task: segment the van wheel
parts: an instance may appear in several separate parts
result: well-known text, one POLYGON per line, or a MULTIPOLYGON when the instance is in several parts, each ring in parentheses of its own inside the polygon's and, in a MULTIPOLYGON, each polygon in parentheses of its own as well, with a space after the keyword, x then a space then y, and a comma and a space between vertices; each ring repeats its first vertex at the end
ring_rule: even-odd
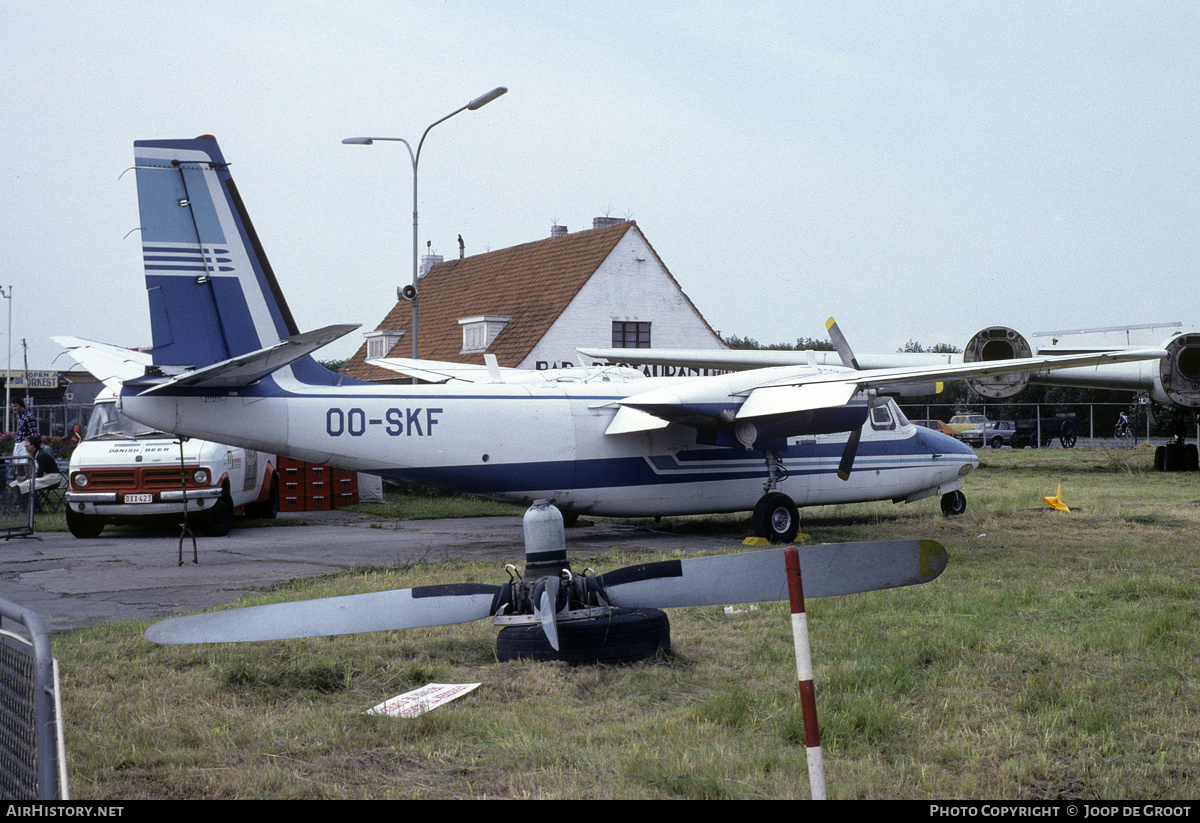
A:
POLYGON ((66 512, 66 521, 69 531, 77 538, 85 539, 99 537, 104 527, 104 522, 100 517, 80 514, 75 512, 68 508, 66 512))
POLYGON ((279 491, 277 477, 272 477, 267 498, 260 502, 245 505, 245 513, 250 517, 262 519, 275 519, 279 510, 279 491))
POLYGON ((214 501, 212 508, 205 512, 201 521, 201 532, 208 536, 218 537, 225 536, 231 531, 233 519, 233 507, 229 497, 223 496, 214 501))

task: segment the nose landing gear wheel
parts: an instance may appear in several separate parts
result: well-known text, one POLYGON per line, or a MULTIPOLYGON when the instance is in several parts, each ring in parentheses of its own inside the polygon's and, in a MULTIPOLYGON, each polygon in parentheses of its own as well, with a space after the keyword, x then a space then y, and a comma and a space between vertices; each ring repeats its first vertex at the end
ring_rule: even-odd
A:
POLYGON ((941 508, 944 515, 948 517, 961 515, 965 513, 967 506, 965 495, 960 491, 955 491, 943 495, 941 498, 941 508))
POLYGON ((764 495, 756 504, 752 517, 752 521, 755 534, 760 537, 767 537, 771 543, 788 543, 794 541, 799 531, 800 520, 798 510, 791 498, 784 494, 776 492, 764 495))

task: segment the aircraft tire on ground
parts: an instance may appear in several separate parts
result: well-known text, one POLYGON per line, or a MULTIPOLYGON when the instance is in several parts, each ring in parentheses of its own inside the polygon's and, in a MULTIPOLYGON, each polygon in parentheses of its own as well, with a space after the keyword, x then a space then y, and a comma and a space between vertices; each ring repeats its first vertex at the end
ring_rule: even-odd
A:
POLYGON ((790 497, 782 493, 774 492, 762 496, 756 505, 752 515, 752 525, 756 536, 768 538, 771 543, 789 543, 794 541, 799 532, 800 520, 798 509, 790 497))
POLYGON ((233 516, 233 508, 232 503, 227 496, 221 496, 215 500, 212 507, 203 513, 200 523, 200 527, 203 534, 214 537, 226 536, 232 528, 233 516))
POLYGON ((967 508, 967 504, 965 496, 959 489, 941 496, 941 508, 944 516, 958 516, 964 514, 967 508))
POLYGON ((1182 470, 1184 464, 1183 460, 1184 458, 1183 445, 1176 442, 1171 442, 1164 445, 1164 457, 1163 470, 1167 472, 1174 472, 1182 470))
POLYGON ((649 608, 639 609, 614 608, 608 616, 559 622, 558 628, 560 650, 553 650, 540 625, 507 626, 500 631, 497 640, 497 656, 500 661, 520 660, 557 661, 572 663, 629 663, 656 656, 659 651, 670 652, 670 630, 668 617, 662 610, 649 608))
POLYGON ((1187 444, 1184 448, 1184 462, 1183 471, 1194 472, 1200 470, 1200 453, 1196 444, 1187 444))
POLYGON ((1154 458, 1154 471, 1165 471, 1165 447, 1161 445, 1156 447, 1154 458))
POLYGON ((84 515, 73 511, 68 507, 66 511, 66 521, 69 531, 77 538, 85 539, 98 537, 103 530, 105 524, 102 518, 90 515, 84 515))

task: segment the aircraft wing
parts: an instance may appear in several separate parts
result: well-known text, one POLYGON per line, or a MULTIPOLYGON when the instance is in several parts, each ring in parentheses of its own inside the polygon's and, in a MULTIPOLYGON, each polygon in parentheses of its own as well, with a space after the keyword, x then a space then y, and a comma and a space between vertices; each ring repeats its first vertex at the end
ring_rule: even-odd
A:
POLYGON ((813 357, 812 363, 819 365, 842 365, 838 354, 832 351, 758 350, 643 349, 605 348, 576 348, 580 354, 599 361, 643 365, 685 366, 695 368, 736 371, 778 366, 803 365, 810 363, 809 356, 813 357))
POLYGON ((858 392, 903 384, 1106 365, 1130 361, 1158 359, 1166 355, 1165 350, 1139 349, 1055 357, 1046 356, 965 364, 961 363, 855 370, 846 368, 782 367, 763 369, 756 373, 680 381, 676 386, 631 395, 617 402, 620 407, 640 411, 643 415, 616 417, 606 433, 615 434, 649 430, 662 426, 662 420, 685 423, 707 415, 710 421, 737 408, 729 422, 781 417, 847 405, 858 392))
MULTIPOLYGON (((428 383, 442 384, 452 382, 480 383, 499 382, 491 371, 488 365, 483 365, 405 358, 374 358, 365 361, 367 365, 378 367, 416 378, 428 383)), ((502 373, 519 371, 507 367, 498 370, 502 373)))
POLYGON ((250 385, 277 370, 292 363, 358 328, 359 324, 327 326, 321 329, 292 336, 266 348, 163 380, 145 391, 150 394, 164 389, 184 386, 202 388, 230 388, 250 385))
POLYGON ((70 336, 53 336, 53 340, 67 350, 67 352, 77 363, 102 382, 109 391, 119 393, 123 382, 143 375, 147 366, 151 365, 152 359, 149 352, 138 351, 70 336))

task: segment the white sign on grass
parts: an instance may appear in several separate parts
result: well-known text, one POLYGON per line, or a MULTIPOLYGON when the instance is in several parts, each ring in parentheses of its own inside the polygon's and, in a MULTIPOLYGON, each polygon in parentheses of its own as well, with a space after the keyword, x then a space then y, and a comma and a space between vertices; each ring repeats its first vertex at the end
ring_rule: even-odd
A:
POLYGON ((368 710, 368 714, 380 714, 403 717, 414 717, 429 711, 466 694, 478 687, 481 683, 459 684, 442 684, 433 683, 397 696, 383 702, 368 710))

